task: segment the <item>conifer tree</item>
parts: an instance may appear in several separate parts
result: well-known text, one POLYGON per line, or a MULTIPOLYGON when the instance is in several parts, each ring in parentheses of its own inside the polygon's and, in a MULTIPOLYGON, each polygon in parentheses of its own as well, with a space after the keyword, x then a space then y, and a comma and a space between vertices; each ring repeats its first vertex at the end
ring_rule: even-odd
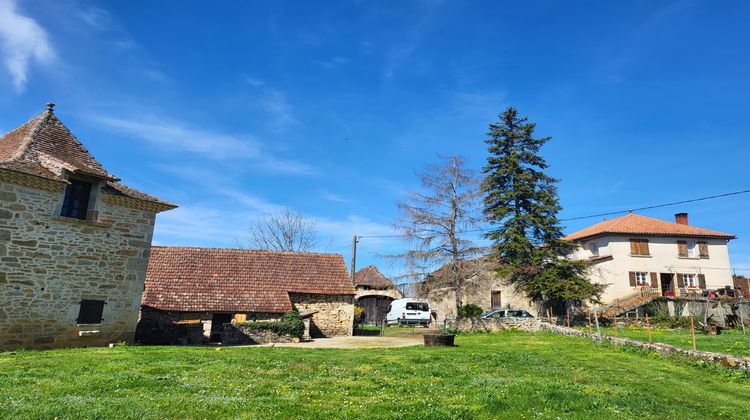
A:
POLYGON ((551 137, 534 138, 535 124, 518 115, 518 110, 509 106, 499 117, 499 121, 490 125, 487 141, 489 156, 483 171, 485 175, 482 185, 486 218, 496 227, 485 235, 493 244, 494 257, 499 261, 499 273, 533 300, 549 306, 579 299, 599 300, 603 287, 589 281, 586 276, 587 262, 567 258, 574 250, 577 245, 563 239, 562 229, 557 214, 561 209, 557 195, 556 180, 543 172, 549 167, 539 150, 551 137))

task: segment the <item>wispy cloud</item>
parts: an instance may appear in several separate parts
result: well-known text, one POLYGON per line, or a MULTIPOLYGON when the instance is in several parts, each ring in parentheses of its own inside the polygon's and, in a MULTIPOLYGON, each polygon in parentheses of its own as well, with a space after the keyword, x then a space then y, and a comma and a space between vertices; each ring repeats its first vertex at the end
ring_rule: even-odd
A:
POLYGON ((89 26, 95 29, 100 30, 106 29, 110 26, 112 18, 110 13, 103 9, 96 7, 87 7, 89 8, 78 10, 75 14, 75 16, 89 26))
POLYGON ((324 60, 315 60, 314 63, 322 67, 329 69, 335 69, 347 64, 351 62, 351 60, 345 57, 337 56, 332 57, 332 58, 324 60))
POLYGON ((15 0, 0 0, 0 54, 17 90, 23 90, 28 79, 29 65, 33 61, 43 64, 47 64, 55 60, 56 54, 51 44, 46 30, 33 19, 18 12, 15 0))
POLYGON ((386 61, 384 75, 384 79, 391 79, 395 73, 412 55, 422 44, 429 31, 432 22, 442 0, 426 0, 419 3, 419 16, 410 29, 402 38, 402 41, 390 47, 386 55, 386 61))
POLYGON ((293 126, 302 124, 293 114, 293 107, 288 100, 286 93, 278 89, 273 88, 264 81, 253 77, 246 77, 245 81, 250 85, 258 90, 260 95, 257 105, 261 110, 269 115, 270 119, 268 125, 269 129, 274 132, 285 131, 293 126))
POLYGON ((323 199, 329 201, 333 202, 342 203, 349 201, 342 196, 331 192, 325 188, 319 188, 317 191, 319 196, 323 199))
POLYGON ((90 118, 95 123, 147 142, 155 146, 174 151, 179 151, 197 154, 219 161, 229 161, 246 160, 250 166, 270 172, 303 175, 310 175, 316 173, 315 169, 305 163, 293 160, 277 158, 262 148, 260 142, 252 135, 235 135, 216 130, 207 129, 183 122, 157 118, 152 116, 137 118, 116 117, 103 115, 94 115, 90 118))

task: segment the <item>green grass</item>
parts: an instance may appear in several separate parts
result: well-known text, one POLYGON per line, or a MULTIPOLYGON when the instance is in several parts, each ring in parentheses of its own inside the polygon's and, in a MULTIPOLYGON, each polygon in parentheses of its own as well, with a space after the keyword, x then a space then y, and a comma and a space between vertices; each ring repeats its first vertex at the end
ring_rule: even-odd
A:
POLYGON ((690 418, 750 418, 750 379, 746 373, 679 358, 664 358, 643 351, 607 345, 598 348, 591 340, 540 333, 509 332, 494 334, 458 335, 456 348, 410 348, 359 350, 339 350, 256 347, 214 349, 202 347, 127 347, 32 351, 0 354, 0 418, 83 418, 116 417, 142 418, 311 417, 469 418, 570 417, 630 418, 647 417, 690 418))
MULTIPOLYGON (((696 330, 696 346, 697 350, 724 353, 739 356, 746 356, 750 357, 750 330, 747 335, 743 335, 742 330, 723 330, 718 336, 712 336, 696 330)), ((653 342, 668 344, 684 348, 692 349, 692 339, 689 329, 667 329, 655 327, 651 329, 653 342)), ((648 333, 645 327, 629 326, 629 327, 618 327, 618 335, 643 341, 648 341, 648 333)), ((614 327, 601 328, 603 334, 611 335, 615 335, 614 327)), ((588 331, 587 327, 578 329, 588 331)))

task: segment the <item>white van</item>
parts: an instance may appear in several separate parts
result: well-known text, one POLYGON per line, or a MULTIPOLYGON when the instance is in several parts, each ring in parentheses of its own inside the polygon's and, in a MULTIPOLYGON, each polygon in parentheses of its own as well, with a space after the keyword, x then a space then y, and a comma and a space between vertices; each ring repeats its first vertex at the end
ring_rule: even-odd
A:
POLYGON ((430 309, 427 300, 421 299, 404 298, 392 301, 386 314, 386 324, 391 325, 414 324, 429 325, 431 316, 430 309))

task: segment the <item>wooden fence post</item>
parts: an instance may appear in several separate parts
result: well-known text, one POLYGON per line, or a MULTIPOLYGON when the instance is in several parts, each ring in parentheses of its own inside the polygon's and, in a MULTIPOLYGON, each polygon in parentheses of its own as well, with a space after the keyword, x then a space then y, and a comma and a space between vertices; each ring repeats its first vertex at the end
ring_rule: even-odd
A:
POLYGON ((591 310, 589 310, 588 313, 588 325, 589 333, 592 334, 593 332, 592 327, 591 310))
POLYGON ((741 302, 738 306, 739 315, 742 328, 743 332, 743 335, 747 334, 746 333, 746 329, 744 321, 743 310, 742 304, 741 302))
POLYGON ((648 339, 649 343, 652 343, 652 337, 649 318, 647 311, 645 314, 646 330, 647 328, 648 339))
POLYGON ((690 321, 691 333, 692 339, 693 351, 695 351, 697 350, 696 345, 695 332, 694 323, 694 319, 692 315, 690 317, 690 321))
POLYGON ((571 327, 570 310, 571 309, 567 308, 566 313, 566 319, 567 327, 569 328, 571 327))
POLYGON ((597 332, 597 341, 598 343, 601 339, 601 333, 599 324, 598 320, 598 316, 597 311, 595 306, 593 310, 594 316, 595 324, 597 332))
POLYGON ((618 322, 618 317, 616 314, 614 317, 614 334, 615 336, 619 336, 618 333, 618 325, 617 320, 618 322))

